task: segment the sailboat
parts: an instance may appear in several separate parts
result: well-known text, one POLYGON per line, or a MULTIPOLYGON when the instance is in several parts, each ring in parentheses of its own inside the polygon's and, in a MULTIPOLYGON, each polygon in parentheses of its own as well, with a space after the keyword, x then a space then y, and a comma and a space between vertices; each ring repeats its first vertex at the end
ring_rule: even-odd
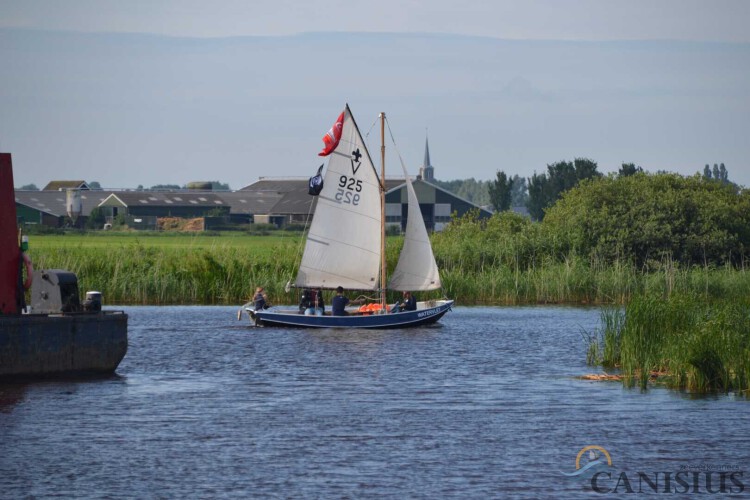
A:
POLYGON ((320 154, 329 158, 315 212, 307 236, 303 254, 294 285, 303 289, 335 289, 341 286, 348 291, 364 291, 379 294, 379 303, 365 311, 351 307, 345 316, 333 316, 328 312, 320 316, 300 314, 298 309, 291 310, 278 307, 256 310, 251 302, 242 306, 252 321, 258 326, 284 326, 330 328, 401 328, 435 323, 452 307, 454 300, 430 300, 417 302, 417 310, 390 312, 386 302, 386 289, 401 291, 429 291, 441 288, 439 272, 415 192, 402 161, 408 197, 408 215, 402 251, 390 281, 386 280, 385 226, 385 113, 380 113, 381 135, 381 172, 379 176, 348 105, 323 139, 327 147, 320 154))

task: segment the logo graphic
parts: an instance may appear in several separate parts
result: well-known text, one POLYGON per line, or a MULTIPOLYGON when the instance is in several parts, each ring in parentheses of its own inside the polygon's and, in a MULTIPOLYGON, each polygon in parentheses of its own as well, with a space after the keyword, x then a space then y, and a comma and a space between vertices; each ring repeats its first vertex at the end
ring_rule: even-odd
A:
POLYGON ((605 448, 595 445, 588 445, 581 449, 576 456, 574 473, 559 472, 571 479, 582 479, 589 483, 592 492, 604 495, 629 493, 638 495, 646 493, 667 494, 700 494, 705 493, 714 494, 721 493, 737 494, 745 492, 744 472, 739 466, 728 464, 714 465, 716 464, 682 465, 678 470, 646 469, 631 471, 620 471, 614 467, 610 454, 605 448))
POLYGON ((589 471, 596 468, 613 467, 612 459, 608 451, 603 447, 595 445, 590 445, 581 449, 577 455, 575 463, 576 467, 575 472, 569 473, 562 472, 563 475, 570 477, 576 477, 585 474, 589 471))
POLYGON ((360 159, 362 156, 358 147, 356 150, 352 151, 352 155, 353 159, 351 159, 351 162, 353 175, 356 175, 357 171, 361 164, 360 159))

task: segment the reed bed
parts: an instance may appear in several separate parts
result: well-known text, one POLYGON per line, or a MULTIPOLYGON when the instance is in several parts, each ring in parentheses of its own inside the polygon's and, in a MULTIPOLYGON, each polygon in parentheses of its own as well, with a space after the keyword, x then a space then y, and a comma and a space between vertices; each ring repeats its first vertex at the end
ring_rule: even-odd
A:
POLYGON ((601 311, 601 329, 590 337, 588 358, 590 363, 621 369, 624 383, 629 386, 637 385, 645 389, 656 373, 668 387, 698 392, 731 391, 747 394, 750 377, 750 303, 747 294, 744 299, 734 298, 711 299, 698 294, 675 294, 655 297, 643 294, 635 297, 623 308, 608 307, 601 311))
MULTIPOLYGON (((109 304, 236 304, 248 300, 257 285, 265 286, 273 303, 297 303, 296 291, 284 292, 284 284, 294 278, 299 260, 300 242, 298 238, 248 237, 244 239, 232 238, 222 245, 221 238, 199 239, 184 238, 184 244, 164 244, 157 238, 120 238, 103 245, 92 245, 88 239, 83 244, 49 245, 36 236, 30 251, 36 268, 57 268, 70 270, 78 275, 81 290, 100 290, 109 304)), ((441 271, 443 290, 420 294, 420 298, 451 297, 463 305, 510 305, 558 303, 600 305, 607 304, 625 304, 636 295, 667 296, 674 294, 700 294, 717 298, 750 296, 750 275, 746 270, 729 267, 681 269, 669 260, 647 272, 623 261, 608 263, 572 252, 553 254, 531 254, 510 243, 499 249, 487 242, 469 240, 457 245, 436 239, 435 252, 441 271)), ((387 260, 390 271, 395 267, 401 245, 400 237, 389 239, 387 260)), ((391 294, 389 300, 395 301, 397 294, 391 294)))
POLYGON ((262 285, 278 300, 285 301, 284 283, 293 276, 293 268, 296 262, 297 245, 292 239, 277 242, 267 248, 212 245, 208 247, 152 247, 140 241, 102 247, 85 248, 69 246, 31 251, 36 268, 63 268, 78 274, 80 290, 100 290, 108 303, 125 304, 235 304, 249 298, 257 285, 262 285))

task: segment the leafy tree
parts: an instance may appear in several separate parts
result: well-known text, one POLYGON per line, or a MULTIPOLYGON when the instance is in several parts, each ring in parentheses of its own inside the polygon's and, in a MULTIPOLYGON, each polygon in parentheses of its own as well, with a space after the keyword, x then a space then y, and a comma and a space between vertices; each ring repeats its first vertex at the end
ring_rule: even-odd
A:
POLYGON ((91 211, 89 216, 86 221, 85 225, 86 229, 94 230, 97 229, 102 229, 104 224, 106 221, 104 213, 102 208, 98 207, 94 207, 91 211))
POLYGON ((618 177, 624 177, 637 174, 635 173, 642 173, 643 169, 639 166, 637 166, 633 163, 623 163, 621 167, 618 172, 618 177))
POLYGON ((509 179, 503 171, 498 170, 496 174, 496 180, 490 183, 488 188, 490 200, 493 207, 498 212, 509 210, 511 205, 512 195, 513 179, 509 179))
POLYGON ((580 181, 601 176, 602 174, 597 171, 597 163, 587 158, 577 158, 572 162, 560 161, 547 166, 547 174, 534 174, 529 180, 529 199, 527 206, 532 217, 537 220, 542 220, 545 214, 545 210, 552 206, 560 197, 563 193, 576 186, 580 181))
POLYGON ((526 205, 532 218, 536 220, 541 220, 544 216, 544 211, 547 206, 549 189, 548 186, 549 182, 548 177, 544 174, 540 174, 534 173, 530 179, 529 177, 528 193, 529 197, 526 205))
POLYGON ((173 184, 159 184, 157 185, 151 186, 150 190, 178 190, 182 189, 179 185, 173 184))
POLYGON ((35 191, 39 191, 39 189, 35 184, 31 183, 20 187, 19 189, 22 190, 35 191))
POLYGON ((95 181, 91 181, 93 182, 88 182, 87 184, 91 190, 102 190, 102 188, 99 182, 95 181))
POLYGON ((705 165, 703 173, 703 178, 707 180, 711 180, 718 181, 724 184, 732 184, 728 178, 728 171, 723 162, 720 164, 714 164, 713 169, 707 164, 705 165))
POLYGON ((560 239, 565 239, 573 249, 610 263, 622 259, 631 260, 646 268, 661 265, 662 259, 674 260, 684 265, 721 265, 732 262, 738 263, 745 259, 750 248, 750 195, 721 182, 707 182, 699 175, 687 178, 674 174, 643 174, 639 175, 590 179, 564 194, 561 200, 548 210, 543 224, 560 239))

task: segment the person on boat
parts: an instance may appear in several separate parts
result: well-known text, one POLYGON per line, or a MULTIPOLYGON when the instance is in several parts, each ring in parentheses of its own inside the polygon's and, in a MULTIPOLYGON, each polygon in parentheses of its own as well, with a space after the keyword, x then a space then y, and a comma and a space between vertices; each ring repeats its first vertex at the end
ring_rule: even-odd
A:
POLYGON ((416 299, 411 292, 407 291, 403 291, 403 299, 400 301, 393 307, 392 312, 415 311, 417 307, 417 303, 416 299))
POLYGON ((307 314, 308 309, 312 309, 311 290, 307 288, 302 290, 301 299, 299 306, 299 314, 307 314))
POLYGON ((359 299, 355 300, 351 300, 343 295, 344 289, 340 285, 336 290, 336 295, 332 299, 331 305, 332 311, 332 316, 344 316, 349 314, 345 309, 348 304, 360 304, 363 302, 359 299))
POLYGON ((263 288, 264 287, 257 287, 256 292, 253 298, 254 306, 256 311, 258 310, 267 309, 271 306, 267 299, 267 296, 263 288))
POLYGON ((315 310, 315 315, 325 315, 325 307, 323 295, 321 288, 314 288, 314 294, 312 300, 313 306, 315 310))

